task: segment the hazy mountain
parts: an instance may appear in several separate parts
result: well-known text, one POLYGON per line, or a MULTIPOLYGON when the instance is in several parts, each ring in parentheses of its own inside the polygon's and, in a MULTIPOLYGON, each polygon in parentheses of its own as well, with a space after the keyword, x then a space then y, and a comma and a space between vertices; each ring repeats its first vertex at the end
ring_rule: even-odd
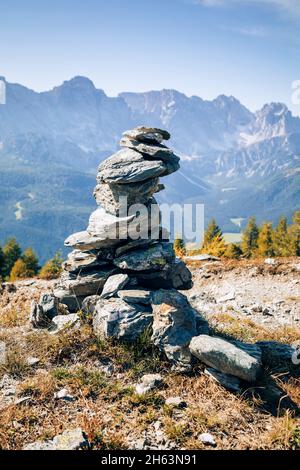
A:
POLYGON ((89 213, 94 204, 92 196, 96 167, 101 160, 117 149, 120 136, 124 130, 140 124, 153 125, 168 129, 172 135, 170 144, 181 157, 181 171, 167 178, 167 191, 160 194, 160 200, 171 202, 193 201, 205 203, 206 218, 216 217, 225 230, 234 231, 239 229, 232 220, 246 218, 253 214, 257 215, 258 220, 269 219, 275 222, 280 214, 290 215, 300 204, 300 119, 293 116, 284 104, 274 103, 266 105, 256 113, 252 113, 235 98, 221 95, 211 102, 195 96, 189 97, 174 90, 153 91, 145 93, 121 93, 117 98, 109 98, 102 90, 98 90, 88 78, 76 77, 49 91, 38 93, 17 84, 6 84, 7 94, 6 105, 0 105, 0 235, 2 242, 8 235, 16 235, 23 244, 32 244, 43 259, 51 255, 56 248, 61 247, 64 237, 70 232, 84 228, 89 213))

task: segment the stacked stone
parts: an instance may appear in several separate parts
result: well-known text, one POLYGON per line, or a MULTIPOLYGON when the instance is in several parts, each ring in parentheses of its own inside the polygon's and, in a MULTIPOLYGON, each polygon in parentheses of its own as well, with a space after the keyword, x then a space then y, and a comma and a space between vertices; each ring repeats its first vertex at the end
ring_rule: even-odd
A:
POLYGON ((170 139, 170 134, 166 131, 154 128, 139 127, 123 134, 120 144, 123 148, 103 162, 99 167, 94 195, 99 208, 92 213, 86 231, 73 234, 65 241, 65 245, 73 249, 63 267, 64 271, 54 293, 59 302, 66 305, 71 313, 80 309, 93 316, 93 326, 97 334, 129 341, 135 340, 149 325, 153 326, 153 340, 175 362, 188 363, 190 358, 188 348, 189 340, 199 332, 199 316, 189 305, 186 298, 176 290, 190 289, 192 285, 191 275, 184 263, 175 257, 173 247, 161 225, 158 206, 153 195, 164 188, 158 179, 179 170, 179 158, 162 141, 170 139), (130 211, 137 204, 143 204, 144 210, 130 211), (165 305, 165 314, 161 310, 161 305, 165 305), (124 201, 126 201, 126 213, 124 214, 124 201), (163 322, 159 315, 165 316, 163 322))

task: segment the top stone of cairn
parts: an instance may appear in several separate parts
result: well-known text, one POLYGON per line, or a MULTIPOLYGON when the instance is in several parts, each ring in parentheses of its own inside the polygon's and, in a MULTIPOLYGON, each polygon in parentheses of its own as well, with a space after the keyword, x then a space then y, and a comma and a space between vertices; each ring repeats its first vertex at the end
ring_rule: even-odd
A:
POLYGON ((171 136, 167 131, 157 128, 147 127, 141 126, 131 130, 125 131, 123 134, 124 137, 129 139, 138 141, 144 143, 149 143, 160 144, 164 140, 169 140, 171 136))

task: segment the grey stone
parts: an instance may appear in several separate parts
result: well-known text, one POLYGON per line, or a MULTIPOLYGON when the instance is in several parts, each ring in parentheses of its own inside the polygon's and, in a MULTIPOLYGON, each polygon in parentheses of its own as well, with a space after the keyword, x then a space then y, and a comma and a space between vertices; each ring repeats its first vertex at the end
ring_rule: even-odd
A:
POLYGON ((119 290, 118 293, 118 297, 119 297, 127 303, 149 305, 151 302, 151 291, 149 290, 136 289, 132 289, 130 290, 119 290))
POLYGON ((66 288, 61 287, 57 286, 54 291, 54 295, 58 298, 60 304, 61 304, 65 305, 70 313, 74 313, 80 310, 82 303, 83 299, 81 296, 77 296, 73 294, 70 294, 70 291, 66 288))
POLYGON ((115 246, 121 242, 117 239, 111 239, 107 237, 92 235, 86 231, 81 231, 71 235, 66 239, 64 243, 66 247, 75 248, 81 250, 89 250, 100 249, 115 246))
POLYGON ((149 238, 150 239, 139 239, 130 241, 124 245, 120 246, 121 247, 116 248, 115 255, 117 257, 119 257, 126 253, 137 249, 146 248, 151 245, 158 243, 158 240, 154 240, 149 238))
POLYGON ((188 405, 187 404, 181 397, 170 397, 166 399, 165 403, 168 407, 169 406, 176 408, 184 408, 188 405))
POLYGON ((95 310, 95 307, 100 299, 101 299, 100 295, 93 295, 85 298, 82 304, 82 310, 85 314, 89 315, 93 315, 95 310))
POLYGON ((101 294, 103 288, 107 279, 118 270, 114 267, 106 267, 106 266, 98 270, 92 271, 85 273, 74 275, 70 273, 65 273, 61 276, 60 283, 57 289, 62 289, 70 295, 81 296, 87 296, 101 294))
POLYGON ((209 445, 215 448, 216 444, 214 437, 209 433, 203 433, 199 435, 198 438, 204 445, 209 445))
POLYGON ((280 343, 273 341, 262 341, 255 344, 261 349, 262 353, 262 362, 264 366, 276 366, 284 364, 288 364, 292 365, 292 358, 295 351, 295 348, 287 344, 280 343))
POLYGON ((216 382, 228 390, 236 393, 240 392, 241 388, 241 383, 240 379, 231 375, 223 373, 212 368, 206 368, 204 371, 205 374, 210 377, 216 382))
POLYGON ((171 263, 175 260, 175 256, 173 246, 171 243, 159 243, 142 250, 142 249, 130 252, 119 257, 114 259, 114 264, 121 269, 128 270, 140 271, 149 270, 155 271, 162 270, 166 265, 171 263))
POLYGON ((67 260, 63 264, 63 269, 72 273, 84 272, 93 269, 99 268, 108 264, 110 260, 102 260, 98 259, 97 255, 97 251, 87 251, 73 250, 68 256, 67 260))
POLYGON ((190 305, 186 297, 175 290, 159 290, 152 293, 153 324, 152 327, 153 330, 152 339, 155 345, 159 347, 166 355, 168 359, 177 365, 185 367, 189 366, 191 358, 189 348, 189 344, 192 337, 196 335, 196 319, 197 313, 190 305))
POLYGON ((157 128, 142 126, 140 126, 134 129, 125 131, 123 134, 124 137, 142 142, 151 143, 160 143, 164 140, 169 140, 171 136, 167 131, 157 128))
POLYGON ((30 357, 27 358, 26 362, 29 366, 33 366, 37 365, 40 361, 40 359, 39 358, 30 356, 30 357))
POLYGON ((191 288, 193 284, 192 281, 192 277, 191 273, 184 263, 180 260, 175 259, 175 262, 166 265, 162 270, 154 272, 136 272, 135 275, 138 279, 138 283, 142 286, 151 289, 173 289, 186 290, 191 288))
POLYGON ((151 311, 146 306, 130 305, 120 299, 102 299, 94 306, 93 321, 93 328, 96 334, 103 337, 111 337, 131 342, 136 340, 152 322, 153 317, 151 311))
POLYGON ((80 319, 78 314, 74 313, 73 314, 65 315, 61 315, 57 316, 53 319, 50 327, 49 330, 51 334, 55 334, 68 329, 78 329, 80 326, 80 319))
POLYGON ((190 350, 192 354, 205 364, 221 372, 235 376, 249 382, 255 382, 261 369, 261 362, 256 358, 249 354, 244 350, 231 343, 220 338, 207 336, 208 335, 200 335, 192 339, 190 345, 190 350))
POLYGON ((6 343, 2 341, 0 341, 0 365, 1 365, 5 364, 6 360, 6 343))
POLYGON ((58 399, 62 399, 68 401, 73 401, 75 400, 74 396, 71 395, 66 388, 60 390, 54 394, 54 398, 60 400, 58 399))
POLYGON ((43 441, 37 441, 33 443, 26 445, 22 450, 74 450, 87 449, 89 446, 87 439, 85 437, 81 428, 75 428, 77 429, 65 430, 62 434, 55 436, 53 440, 43 441))
POLYGON ((98 205, 105 209, 110 214, 118 216, 125 213, 128 208, 136 204, 147 204, 152 197, 154 193, 159 192, 160 187, 158 178, 152 178, 142 182, 125 184, 116 184, 102 183, 97 185, 94 191, 94 196, 98 205))
POLYGON ((160 160, 147 160, 137 151, 130 149, 124 148, 101 163, 98 170, 97 178, 97 182, 100 183, 104 182, 122 184, 139 182, 169 174, 168 166, 160 160))
POLYGON ((137 384, 135 389, 137 394, 140 395, 144 394, 162 385, 162 378, 160 374, 145 374, 141 379, 139 383, 137 384))
POLYGON ((152 145, 139 142, 139 141, 123 137, 120 142, 120 146, 133 149, 146 156, 146 157, 150 157, 155 159, 159 159, 165 162, 175 161, 177 164, 180 160, 180 158, 174 154, 172 150, 167 147, 163 145, 159 144, 152 145))
POLYGON ((32 301, 29 320, 31 324, 34 328, 47 328, 51 325, 52 321, 44 312, 43 307, 35 302, 36 301, 32 301))
POLYGON ((107 298, 112 297, 121 289, 125 287, 129 280, 129 276, 126 274, 115 274, 117 275, 110 276, 107 280, 103 288, 103 290, 101 294, 101 298, 107 298))
POLYGON ((39 304, 42 308, 44 313, 47 317, 51 319, 58 315, 58 299, 52 294, 42 293, 39 302, 39 304))

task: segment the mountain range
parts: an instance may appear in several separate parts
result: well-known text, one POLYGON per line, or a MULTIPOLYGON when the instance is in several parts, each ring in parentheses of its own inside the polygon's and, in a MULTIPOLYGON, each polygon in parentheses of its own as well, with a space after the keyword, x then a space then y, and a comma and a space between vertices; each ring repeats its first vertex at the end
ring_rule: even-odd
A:
POLYGON ((214 216, 226 232, 239 232, 248 217, 255 214, 258 221, 269 220, 276 223, 281 213, 289 217, 300 205, 300 118, 292 115, 285 104, 279 103, 266 104, 256 113, 251 112, 234 97, 221 95, 211 101, 195 96, 189 97, 175 90, 152 91, 144 93, 122 93, 117 97, 109 97, 86 77, 76 77, 49 91, 38 93, 18 84, 6 83, 6 104, 0 105, 0 243, 10 236, 16 236, 23 246, 33 245, 42 261, 53 255, 54 251, 62 247, 63 240, 69 233, 83 229, 87 224, 88 215, 95 204, 92 196, 97 165, 106 157, 117 150, 122 131, 140 125, 160 127, 168 130, 172 137, 168 144, 181 158, 181 170, 168 178, 165 191, 158 195, 159 202, 193 202, 204 203, 206 221, 214 216))

